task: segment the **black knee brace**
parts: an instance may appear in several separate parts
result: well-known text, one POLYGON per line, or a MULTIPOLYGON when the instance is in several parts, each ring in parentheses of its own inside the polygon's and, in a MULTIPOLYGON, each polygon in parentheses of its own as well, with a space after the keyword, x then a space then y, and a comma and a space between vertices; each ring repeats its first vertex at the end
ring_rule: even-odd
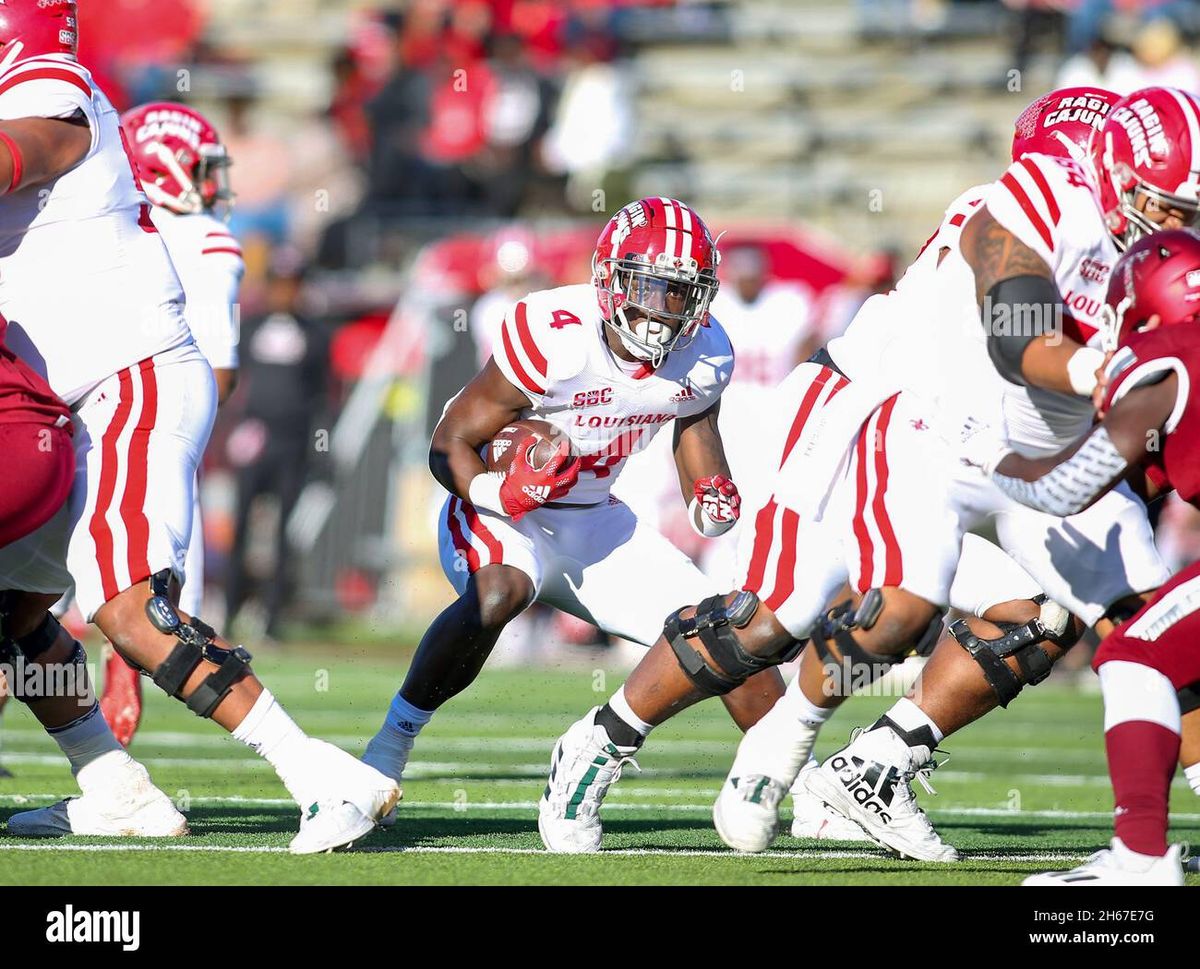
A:
MULTIPOLYGON (((965 619, 958 619, 950 625, 950 633, 980 666, 989 685, 996 694, 1001 707, 1005 707, 1018 696, 1024 686, 1036 686, 1051 673, 1053 662, 1039 644, 1049 642, 1061 647, 1070 647, 1076 638, 1069 622, 1065 632, 1059 634, 1045 626, 1039 616, 1023 624, 999 622, 994 623, 1004 631, 1002 636, 989 640, 978 637, 970 629, 965 619), (1007 656, 1015 656, 1024 679, 1017 676, 1004 661, 1007 656)), ((1042 606, 1047 600, 1047 596, 1039 595, 1032 600, 1042 606)))
POLYGON ((184 624, 167 596, 170 572, 164 571, 151 577, 152 598, 146 604, 146 613, 152 624, 162 633, 175 636, 179 641, 172 651, 152 674, 152 681, 171 697, 182 699, 181 692, 187 680, 203 660, 216 665, 218 669, 205 678, 186 701, 187 707, 200 717, 210 717, 235 684, 249 669, 251 654, 241 646, 227 649, 215 645, 216 632, 196 617, 184 624))
POLYGON ((1197 709, 1200 709, 1200 681, 1184 687, 1177 691, 1177 696, 1180 704, 1181 714, 1185 715, 1197 709))
POLYGON ((66 696, 77 696, 85 700, 94 700, 90 683, 86 676, 86 653, 80 643, 74 641, 71 654, 61 663, 47 664, 40 662, 41 657, 56 643, 62 628, 55 618, 48 613, 35 630, 23 637, 6 638, 0 641, 0 660, 4 665, 11 696, 26 705, 45 699, 66 696), (86 688, 83 692, 78 689, 78 683, 81 675, 86 688))
MULTIPOLYGON (((857 609, 853 610, 849 600, 834 606, 819 620, 812 633, 812 642, 826 669, 826 675, 841 684, 835 694, 848 696, 854 689, 869 685, 884 675, 894 666, 904 661, 906 654, 885 655, 869 652, 856 642, 852 634, 855 629, 868 630, 874 626, 883 609, 884 601, 880 589, 870 589, 863 597, 857 609), (836 645, 840 659, 831 650, 831 644, 836 645)), ((933 624, 922 636, 922 644, 932 635, 934 644, 940 629, 940 614, 935 631, 933 624)))
POLYGON ((747 653, 742 647, 734 630, 747 627, 757 610, 760 601, 753 592, 738 592, 730 606, 724 604, 724 596, 714 596, 702 601, 696 608, 695 615, 689 619, 681 618, 682 609, 668 617, 664 627, 664 634, 683 670, 693 684, 710 696, 725 695, 745 682, 751 675, 794 658, 804 644, 791 641, 781 652, 769 657, 760 657, 747 653), (711 658, 711 662, 696 651, 687 640, 698 637, 711 658))

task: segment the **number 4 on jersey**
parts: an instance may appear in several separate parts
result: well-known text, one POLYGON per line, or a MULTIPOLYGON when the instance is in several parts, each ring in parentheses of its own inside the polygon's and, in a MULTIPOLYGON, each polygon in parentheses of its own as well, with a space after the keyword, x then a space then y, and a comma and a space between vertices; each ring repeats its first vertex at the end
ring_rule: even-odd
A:
POLYGON ((574 314, 566 310, 559 309, 554 311, 550 325, 554 329, 561 329, 568 325, 582 325, 581 319, 574 314))

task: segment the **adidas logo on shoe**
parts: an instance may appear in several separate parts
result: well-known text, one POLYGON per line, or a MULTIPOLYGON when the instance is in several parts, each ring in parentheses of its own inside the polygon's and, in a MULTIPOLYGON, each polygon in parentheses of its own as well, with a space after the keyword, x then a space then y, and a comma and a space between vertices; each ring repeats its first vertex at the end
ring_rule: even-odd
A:
POLYGON ((890 809, 895 793, 895 788, 901 777, 897 768, 873 762, 868 764, 859 757, 846 757, 839 755, 834 757, 830 765, 847 791, 860 806, 875 813, 885 823, 891 823, 890 809))

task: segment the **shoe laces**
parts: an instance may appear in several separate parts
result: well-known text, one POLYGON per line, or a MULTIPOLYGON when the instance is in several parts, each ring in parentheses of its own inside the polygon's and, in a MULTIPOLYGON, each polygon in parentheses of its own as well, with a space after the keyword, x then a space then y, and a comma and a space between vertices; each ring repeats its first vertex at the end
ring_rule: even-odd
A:
POLYGON ((950 758, 946 752, 935 748, 928 759, 922 764, 904 772, 904 777, 907 783, 915 779, 929 795, 937 796, 938 792, 932 785, 929 778, 933 771, 947 763, 950 758), (946 754, 941 761, 935 759, 937 754, 946 754))

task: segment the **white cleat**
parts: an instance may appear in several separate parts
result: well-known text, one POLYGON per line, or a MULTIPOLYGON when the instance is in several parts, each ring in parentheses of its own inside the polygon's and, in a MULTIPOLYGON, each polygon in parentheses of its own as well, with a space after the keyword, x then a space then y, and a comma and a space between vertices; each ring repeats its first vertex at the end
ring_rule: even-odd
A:
POLYGON ((713 821, 717 832, 725 844, 736 851, 747 853, 757 853, 766 850, 774 840, 779 830, 779 803, 789 791, 785 784, 764 775, 751 774, 738 777, 732 776, 727 778, 713 807, 713 821))
POLYGON ((542 842, 548 851, 563 853, 591 853, 599 850, 602 838, 602 827, 598 812, 609 787, 618 780, 625 765, 631 763, 637 767, 632 758, 635 749, 619 747, 612 742, 604 728, 595 723, 596 707, 569 728, 555 744, 548 781, 538 806, 538 827, 542 842))
POLYGON ((714 825, 723 842, 735 851, 753 853, 767 850, 780 830, 779 805, 783 798, 795 784, 802 768, 809 760, 820 726, 799 719, 794 703, 800 687, 794 680, 785 694, 761 720, 748 729, 741 739, 734 761, 713 807, 714 825))
POLYGON ((806 777, 819 767, 819 762, 812 758, 802 770, 791 790, 793 806, 793 816, 790 831, 792 837, 798 839, 864 843, 874 843, 858 824, 829 809, 822 801, 810 793, 805 786, 806 777))
MULTIPOLYGON (((373 767, 380 772, 400 783, 415 741, 415 736, 400 733, 393 730, 385 723, 380 730, 369 742, 362 758, 363 762, 373 767)), ((392 808, 379 821, 380 827, 389 828, 396 823, 396 809, 392 808)), ((402 787, 397 800, 403 799, 402 787)))
POLYGON ((187 821, 169 798, 152 783, 144 767, 122 750, 105 754, 82 769, 77 778, 82 792, 81 796, 66 799, 48 807, 19 813, 10 818, 7 825, 8 834, 17 837, 56 837, 74 835, 128 837, 180 837, 188 834, 187 821))
POLYGON ((1045 872, 1029 876, 1021 883, 1025 886, 1085 887, 1126 886, 1181 886, 1185 884, 1182 866, 1183 845, 1171 845, 1163 857, 1154 857, 1131 852, 1119 838, 1114 837, 1109 848, 1094 853, 1081 865, 1071 870, 1045 872))
POLYGON ((394 780, 336 747, 320 740, 313 740, 313 768, 323 779, 321 787, 326 793, 304 808, 300 829, 289 844, 289 852, 298 855, 322 853, 349 847, 372 831, 383 817, 393 809, 400 795, 399 786, 394 780))
POLYGON ((915 763, 912 749, 889 726, 871 730, 856 732, 849 745, 831 756, 805 779, 806 789, 835 812, 858 824, 873 841, 904 858, 935 862, 951 862, 959 859, 957 851, 941 839, 916 801, 910 783, 916 777, 930 793, 935 793, 924 776, 936 766, 927 747, 919 748, 921 763, 915 763))

